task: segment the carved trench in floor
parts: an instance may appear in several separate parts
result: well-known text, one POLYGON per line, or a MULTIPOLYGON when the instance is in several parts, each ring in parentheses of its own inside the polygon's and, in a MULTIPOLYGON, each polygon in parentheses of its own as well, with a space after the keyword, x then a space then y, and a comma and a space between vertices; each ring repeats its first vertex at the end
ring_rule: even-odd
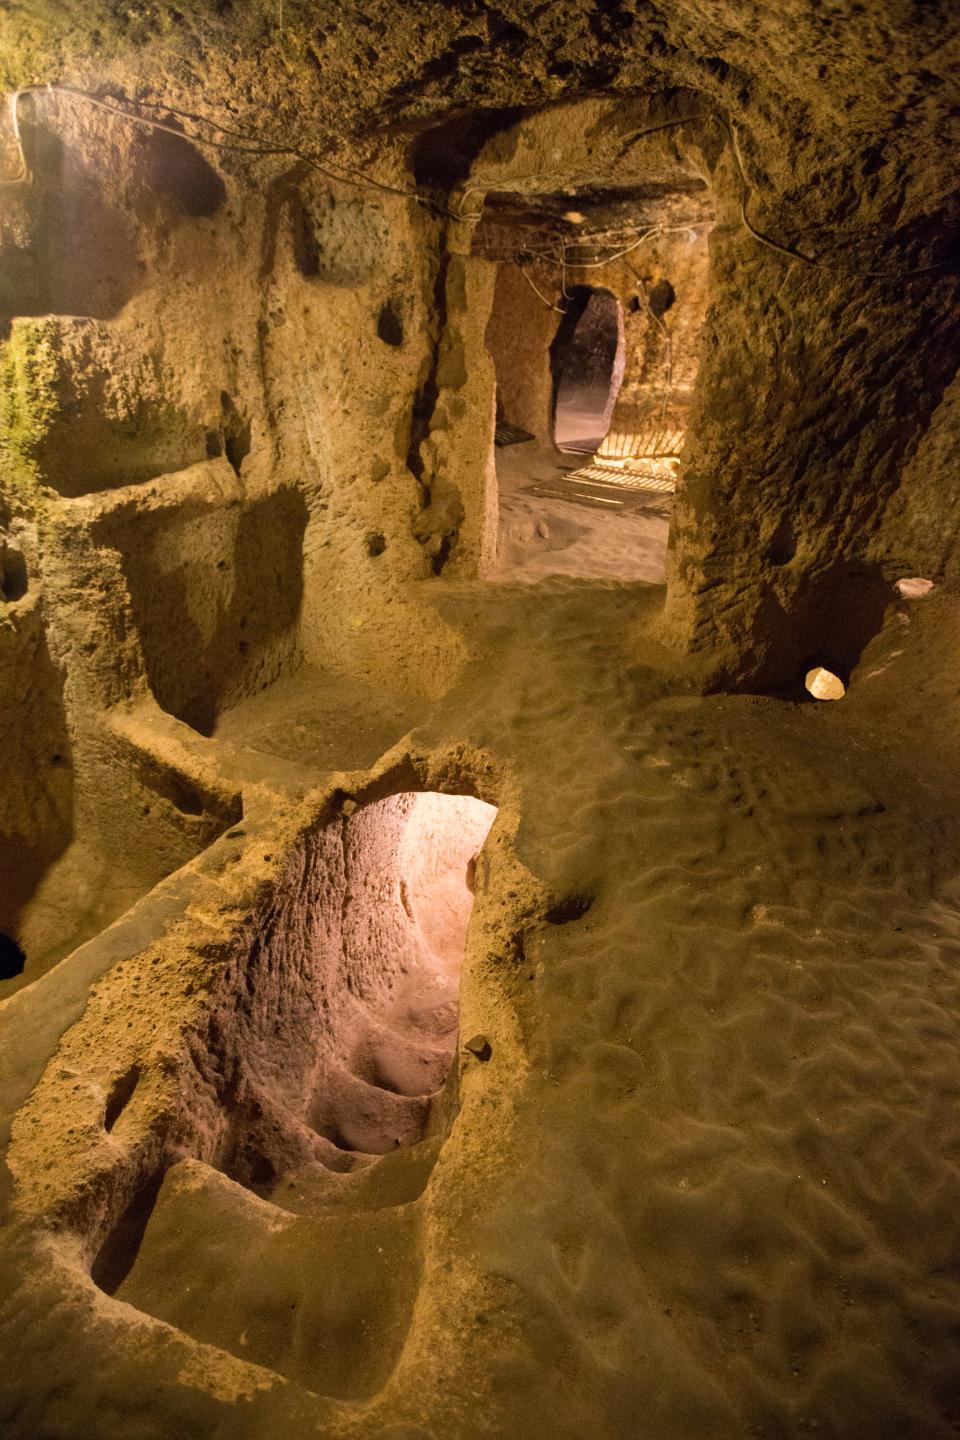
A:
MULTIPOLYGON (((460 982, 476 863, 497 809, 473 796, 406 792, 374 801, 313 830, 288 858, 277 889, 225 966, 200 1026, 189 1038, 179 1086, 181 1112, 167 1120, 163 1154, 109 1233, 93 1263, 92 1276, 101 1289, 199 1340, 276 1371, 318 1393, 345 1399, 367 1399, 386 1383, 403 1346, 421 1280, 420 1197, 454 1113, 460 982)), ((139 1068, 120 1075, 107 1102, 104 1126, 119 1139, 136 1114, 139 1068)))

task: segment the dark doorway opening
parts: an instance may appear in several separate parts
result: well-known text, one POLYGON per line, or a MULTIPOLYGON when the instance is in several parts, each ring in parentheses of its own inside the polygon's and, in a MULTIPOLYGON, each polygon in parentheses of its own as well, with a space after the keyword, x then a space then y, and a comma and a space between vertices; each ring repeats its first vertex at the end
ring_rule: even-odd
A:
POLYGON ((560 450, 592 454, 599 448, 607 432, 624 373, 624 330, 622 306, 610 291, 577 285, 570 293, 569 302, 549 352, 554 389, 554 440, 560 450))

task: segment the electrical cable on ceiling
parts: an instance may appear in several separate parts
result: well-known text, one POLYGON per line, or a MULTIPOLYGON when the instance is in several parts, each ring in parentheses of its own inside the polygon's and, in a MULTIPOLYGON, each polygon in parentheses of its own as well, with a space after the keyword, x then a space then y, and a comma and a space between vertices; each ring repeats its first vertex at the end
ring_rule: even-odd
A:
MULTIPOLYGON (((140 126, 172 135, 201 147, 260 158, 284 156, 299 161, 332 181, 368 187, 414 201, 447 218, 460 219, 458 215, 446 206, 417 191, 385 183, 354 167, 341 165, 337 162, 321 161, 296 146, 247 144, 253 137, 229 129, 214 121, 191 117, 195 123, 205 123, 220 133, 233 135, 241 144, 192 133, 101 99, 74 87, 55 84, 22 87, 11 94, 10 103, 14 137, 18 151, 21 170, 20 175, 0 181, 2 185, 20 184, 32 177, 25 155, 19 123, 19 101, 26 94, 60 95, 79 101, 140 126)), ((164 106, 158 107, 175 114, 185 114, 164 106)))
POLYGON ((706 224, 712 225, 714 221, 699 221, 677 224, 669 226, 655 225, 644 231, 629 245, 616 251, 611 255, 591 261, 577 262, 568 262, 572 268, 583 269, 595 269, 613 263, 631 253, 649 238, 693 229, 706 224))
POLYGON ((907 270, 864 270, 854 267, 847 267, 832 261, 826 261, 805 254, 792 245, 781 244, 758 230, 752 223, 747 213, 747 204, 752 194, 747 178, 737 135, 733 123, 717 113, 714 117, 730 138, 732 152, 738 171, 741 184, 741 221, 748 232, 758 243, 788 258, 797 260, 820 269, 863 279, 904 279, 912 276, 925 274, 945 268, 949 262, 945 260, 907 270))
POLYGON ((522 266, 518 266, 521 273, 534 292, 543 303, 550 309, 561 314, 566 314, 564 308, 553 303, 546 298, 538 288, 526 268, 522 266))
MULTIPOLYGON (((602 268, 615 263, 631 253, 646 240, 677 231, 689 230, 691 226, 685 224, 667 227, 655 225, 644 230, 632 244, 603 259, 587 262, 566 261, 563 252, 565 243, 560 241, 560 255, 548 252, 527 252, 533 260, 553 265, 561 270, 561 294, 564 299, 570 298, 566 285, 567 270, 584 270, 602 268)), ((517 266, 541 301, 551 309, 565 314, 564 308, 553 303, 543 295, 527 272, 527 266, 518 259, 507 259, 502 263, 511 263, 517 266)), ((654 318, 666 335, 666 329, 654 315, 654 318)), ((701 224, 712 222, 697 222, 701 224)))
POLYGON ((663 235, 687 231, 712 223, 712 221, 691 221, 670 226, 654 225, 633 233, 637 236, 632 243, 624 247, 614 249, 612 254, 587 261, 570 260, 566 255, 567 250, 579 248, 582 242, 565 240, 559 236, 557 249, 534 251, 525 249, 517 255, 506 255, 499 257, 503 263, 513 263, 523 270, 525 262, 531 260, 554 266, 561 270, 561 290, 564 298, 569 298, 566 282, 567 270, 588 270, 599 269, 615 263, 634 251, 648 239, 656 239, 663 235))
MULTIPOLYGON (((366 187, 413 201, 445 218, 460 221, 479 221, 483 211, 465 213, 466 198, 475 193, 494 193, 497 187, 480 182, 463 191, 456 211, 417 190, 381 182, 361 169, 334 161, 321 161, 298 147, 289 145, 264 146, 252 143, 254 137, 224 126, 220 122, 152 102, 134 102, 210 126, 220 134, 233 136, 233 141, 221 141, 177 128, 68 85, 51 83, 21 87, 10 94, 10 108, 13 136, 19 157, 20 174, 0 180, 0 185, 9 186, 31 181, 32 175, 24 150, 19 118, 19 100, 26 94, 60 95, 80 101, 137 125, 164 132, 207 148, 261 158, 284 156, 299 161, 331 181, 366 187)), ((673 118, 637 131, 627 139, 620 155, 644 136, 713 118, 728 134, 741 185, 740 220, 755 242, 787 258, 824 270, 863 279, 903 279, 940 270, 949 265, 947 260, 908 270, 865 270, 841 265, 806 254, 790 244, 783 244, 758 229, 750 220, 747 208, 752 194, 733 122, 716 112, 673 118)), ((564 179, 569 184, 573 178, 569 171, 561 175, 543 173, 512 177, 498 188, 536 180, 564 179)))
POLYGON ((554 241, 548 248, 528 243, 494 246, 482 242, 474 245, 474 252, 489 260, 510 263, 524 263, 533 258, 560 265, 562 252, 567 253, 566 265, 570 269, 597 267, 610 263, 612 259, 628 253, 637 246, 623 243, 652 235, 686 231, 692 233, 696 230, 715 223, 712 219, 692 218, 679 221, 668 227, 660 224, 644 227, 634 224, 589 233, 585 236, 570 238, 561 232, 539 231, 539 237, 544 243, 554 241), (570 258, 571 252, 588 249, 592 255, 581 260, 570 258), (616 252, 615 256, 602 254, 604 250, 616 252), (603 237, 618 237, 605 242, 603 237))

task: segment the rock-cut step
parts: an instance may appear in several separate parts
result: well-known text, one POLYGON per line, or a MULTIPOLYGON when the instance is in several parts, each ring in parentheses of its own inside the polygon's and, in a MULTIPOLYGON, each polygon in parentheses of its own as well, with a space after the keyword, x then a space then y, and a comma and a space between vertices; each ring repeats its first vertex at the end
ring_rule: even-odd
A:
POLYGON ((420 1281, 418 1214, 415 1205, 318 1216, 295 1216, 260 1198, 203 1163, 188 1159, 169 1168, 164 1178, 134 1262, 115 1297, 205 1343, 267 1368, 319 1394, 342 1399, 366 1399, 377 1393, 391 1373, 404 1343, 420 1281))
POLYGON ((337 1064, 322 1068, 314 1100, 307 1115, 307 1123, 341 1149, 380 1156, 402 1146, 414 1145, 424 1137, 430 1120, 433 1098, 429 1095, 407 1095, 371 1083, 337 1064))
POLYGON ((449 1074, 454 1055, 455 1033, 447 1040, 436 1043, 421 1039, 380 1020, 372 1020, 367 1030, 360 1038, 351 1057, 350 1069, 361 1079, 401 1096, 422 1097, 433 1095, 442 1088, 449 1074))

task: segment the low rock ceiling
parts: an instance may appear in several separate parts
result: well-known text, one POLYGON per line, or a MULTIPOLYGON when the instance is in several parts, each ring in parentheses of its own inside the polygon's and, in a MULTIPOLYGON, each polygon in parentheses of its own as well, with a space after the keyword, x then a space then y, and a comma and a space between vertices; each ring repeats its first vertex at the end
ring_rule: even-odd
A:
POLYGON ((589 94, 652 93, 687 85, 744 125, 745 156, 759 179, 787 196, 816 180, 820 213, 878 209, 895 193, 904 219, 928 212, 955 192, 955 173, 947 156, 960 138, 954 79, 960 56, 960 10, 949 0, 913 5, 887 0, 759 3, 755 0, 679 0, 669 7, 632 0, 595 5, 581 0, 504 0, 500 3, 384 0, 318 4, 313 0, 186 0, 179 6, 98 0, 21 0, 0 9, 0 87, 60 78, 141 98, 177 95, 248 121, 269 114, 263 130, 313 140, 415 126, 458 111, 537 105, 589 94))
POLYGON ((693 176, 671 185, 657 183, 626 189, 573 186, 560 193, 537 195, 512 192, 492 192, 486 198, 482 224, 550 228, 572 239, 592 231, 698 221, 712 218, 713 210, 707 186, 693 176), (570 220, 571 214, 584 216, 582 222, 570 220))
POLYGON ((543 252, 565 248, 571 263, 578 259, 600 259, 622 247, 645 230, 660 226, 669 229, 686 224, 700 226, 714 219, 714 203, 707 184, 693 176, 679 176, 672 182, 659 181, 619 188, 593 185, 571 186, 559 193, 535 194, 508 191, 488 192, 473 242, 473 253, 491 258, 526 261, 543 252))

